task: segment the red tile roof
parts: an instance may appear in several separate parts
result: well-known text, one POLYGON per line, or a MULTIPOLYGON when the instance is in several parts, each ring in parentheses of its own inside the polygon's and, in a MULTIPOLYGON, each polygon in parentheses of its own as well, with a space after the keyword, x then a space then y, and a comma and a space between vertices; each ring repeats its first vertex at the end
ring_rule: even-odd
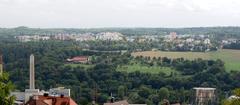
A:
POLYGON ((121 101, 120 101, 112 103, 104 103, 104 105, 129 105, 129 103, 125 100, 121 101))
POLYGON ((77 105, 76 102, 69 97, 60 97, 62 96, 58 97, 52 96, 48 96, 36 95, 38 96, 34 96, 24 105, 77 105))
POLYGON ((86 56, 77 56, 70 59, 67 59, 67 61, 74 62, 81 62, 88 61, 88 57, 86 56))

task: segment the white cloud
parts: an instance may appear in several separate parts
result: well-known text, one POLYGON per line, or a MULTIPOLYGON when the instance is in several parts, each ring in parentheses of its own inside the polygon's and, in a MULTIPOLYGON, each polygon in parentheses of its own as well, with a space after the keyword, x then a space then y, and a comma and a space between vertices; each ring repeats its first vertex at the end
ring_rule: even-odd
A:
POLYGON ((25 25, 33 27, 119 27, 123 26, 132 27, 130 26, 137 27, 147 26, 152 27, 168 27, 191 26, 203 26, 226 25, 240 25, 240 5, 240 0, 0 0, 0 27, 12 27, 21 25, 25 25))

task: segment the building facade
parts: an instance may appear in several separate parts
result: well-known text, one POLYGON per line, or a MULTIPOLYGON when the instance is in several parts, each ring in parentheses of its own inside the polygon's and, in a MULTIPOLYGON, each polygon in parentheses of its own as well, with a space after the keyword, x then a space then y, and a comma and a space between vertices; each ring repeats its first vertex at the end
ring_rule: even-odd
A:
POLYGON ((199 88, 194 88, 195 92, 195 100, 194 104, 195 103, 194 105, 215 105, 216 99, 216 97, 215 92, 216 88, 212 88, 198 87, 199 88))

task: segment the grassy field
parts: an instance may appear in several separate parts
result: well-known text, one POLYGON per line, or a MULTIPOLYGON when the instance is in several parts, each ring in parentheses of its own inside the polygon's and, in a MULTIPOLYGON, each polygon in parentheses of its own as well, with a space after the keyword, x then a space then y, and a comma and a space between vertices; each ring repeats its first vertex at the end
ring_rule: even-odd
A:
POLYGON ((198 52, 172 52, 156 51, 146 51, 142 52, 136 52, 131 54, 136 57, 137 56, 150 56, 151 58, 156 57, 167 57, 172 59, 179 58, 184 58, 192 60, 197 58, 208 59, 210 58, 210 55, 208 53, 198 52))
POLYGON ((138 52, 132 53, 132 56, 138 56, 142 55, 142 56, 159 57, 166 57, 174 59, 175 58, 181 58, 181 57, 186 59, 190 59, 191 60, 199 58, 206 59, 214 59, 212 60, 220 59, 224 61, 225 63, 226 69, 227 71, 236 70, 240 71, 240 50, 231 50, 223 49, 225 50, 221 50, 214 52, 181 52, 172 52, 154 51, 150 51, 138 52))
POLYGON ((225 66, 228 71, 234 70, 235 71, 240 71, 240 50, 219 50, 221 51, 214 52, 210 52, 210 58, 216 60, 216 59, 220 59, 224 61, 225 62, 225 66))
POLYGON ((134 64, 132 65, 125 65, 120 67, 119 65, 117 68, 117 70, 120 71, 125 71, 129 73, 130 72, 140 71, 141 72, 157 74, 157 73, 162 72, 168 75, 172 74, 170 73, 172 72, 177 73, 175 70, 168 67, 151 66, 145 66, 138 64, 134 64))

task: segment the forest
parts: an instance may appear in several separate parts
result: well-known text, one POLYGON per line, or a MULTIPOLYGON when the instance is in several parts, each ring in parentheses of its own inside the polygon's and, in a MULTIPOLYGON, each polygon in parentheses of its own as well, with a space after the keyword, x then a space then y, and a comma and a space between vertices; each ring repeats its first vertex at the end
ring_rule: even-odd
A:
MULTIPOLYGON (((129 51, 123 54, 116 52, 95 52, 83 50, 78 43, 70 41, 46 41, 34 42, 20 43, 13 41, 1 41, 0 44, 1 53, 3 54, 4 66, 4 71, 8 72, 10 76, 10 80, 15 84, 17 90, 22 91, 28 87, 29 75, 29 58, 30 54, 34 54, 36 59, 36 87, 42 90, 46 90, 50 88, 58 87, 62 86, 71 89, 71 96, 79 105, 88 105, 94 100, 100 105, 108 101, 109 101, 111 93, 117 100, 127 99, 131 103, 139 103, 137 104, 145 103, 149 105, 157 105, 163 101, 163 99, 167 99, 171 102, 174 103, 178 102, 183 104, 186 103, 193 103, 194 94, 193 89, 195 87, 212 87, 217 88, 217 99, 216 104, 220 104, 227 96, 231 95, 231 90, 240 87, 240 72, 236 71, 228 72, 225 69, 224 62, 220 60, 205 60, 201 59, 189 60, 182 58, 177 59, 161 58, 162 57, 156 58, 144 57, 140 56, 136 57, 131 56, 131 52, 129 51), (171 68, 176 71, 169 74, 163 72, 155 73, 130 72, 118 71, 117 67, 122 66, 127 64, 131 64, 132 61, 149 67, 155 65, 155 66, 171 68), (91 65, 90 67, 82 66, 76 66, 66 65, 66 59, 72 57, 80 55, 87 56, 91 56, 91 62, 86 65, 91 65)), ((92 45, 97 48, 102 46, 97 44, 92 45)))

